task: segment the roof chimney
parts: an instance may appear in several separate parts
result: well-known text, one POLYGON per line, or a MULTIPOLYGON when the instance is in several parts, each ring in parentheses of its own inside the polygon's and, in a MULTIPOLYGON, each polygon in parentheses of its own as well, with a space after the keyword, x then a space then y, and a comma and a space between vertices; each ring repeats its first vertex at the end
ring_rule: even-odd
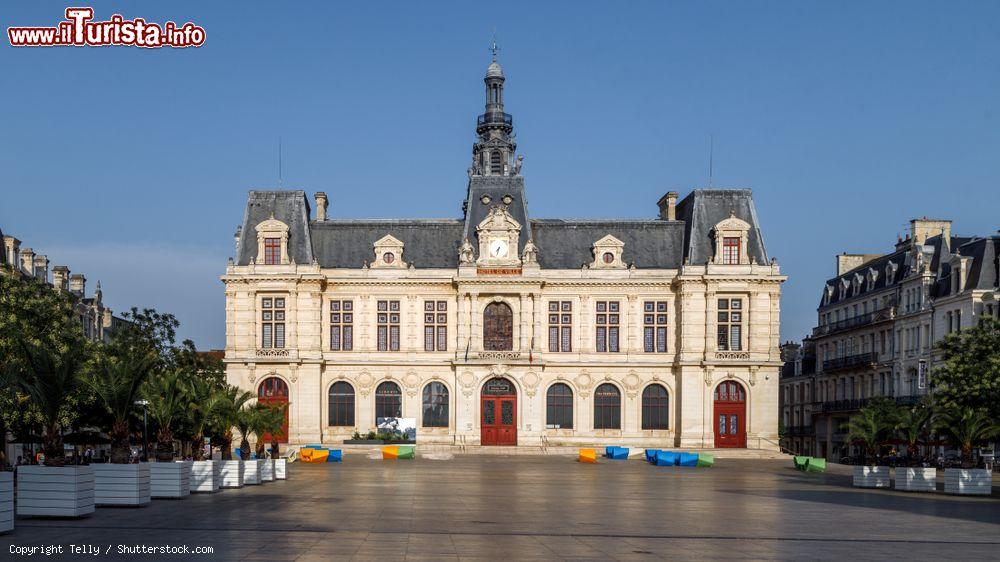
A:
POLYGON ((70 271, 68 267, 63 265, 58 265, 53 267, 53 285, 56 290, 61 292, 64 291, 68 291, 69 287, 69 281, 70 271))
POLYGON ((658 202, 660 220, 676 220, 676 204, 678 193, 673 191, 670 191, 665 194, 658 202))
POLYGON ((21 262, 21 270, 27 275, 33 277, 34 275, 34 262, 35 252, 30 248, 25 248, 20 252, 21 262))
POLYGON ((14 237, 6 234, 3 238, 5 253, 6 251, 7 261, 8 265, 16 269, 18 265, 18 258, 20 250, 20 241, 14 237))
POLYGON ((49 261, 45 255, 37 255, 34 259, 34 273, 35 277, 45 282, 48 282, 48 267, 49 261))
POLYGON ((918 245, 924 245, 927 239, 940 234, 945 244, 950 245, 951 227, 951 221, 947 220, 935 220, 924 217, 920 219, 914 219, 910 221, 913 242, 918 245))
POLYGON ((86 279, 83 274, 72 274, 69 278, 69 291, 81 298, 85 296, 85 287, 86 279))
POLYGON ((316 192, 314 196, 315 197, 317 212, 316 220, 321 221, 325 221, 327 216, 328 200, 325 192, 316 192))

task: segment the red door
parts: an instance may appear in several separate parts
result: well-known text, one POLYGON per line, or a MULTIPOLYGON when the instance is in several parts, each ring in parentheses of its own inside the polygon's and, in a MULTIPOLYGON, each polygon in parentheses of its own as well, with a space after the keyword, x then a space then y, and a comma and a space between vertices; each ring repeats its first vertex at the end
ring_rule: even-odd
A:
MULTIPOLYGON (((270 377, 262 381, 258 389, 258 403, 269 404, 286 405, 285 412, 285 417, 281 432, 277 437, 278 443, 287 443, 288 427, 288 421, 289 417, 287 405, 289 396, 287 384, 281 379, 274 377, 270 377)), ((272 437, 268 432, 261 439, 267 443, 271 443, 272 437)))
POLYGON ((481 445, 490 445, 513 446, 517 444, 516 416, 516 391, 512 383, 505 379, 497 378, 489 380, 483 388, 481 400, 481 445))
POLYGON ((738 383, 734 381, 725 381, 718 385, 714 393, 714 416, 715 448, 746 448, 746 397, 744 388, 738 383))

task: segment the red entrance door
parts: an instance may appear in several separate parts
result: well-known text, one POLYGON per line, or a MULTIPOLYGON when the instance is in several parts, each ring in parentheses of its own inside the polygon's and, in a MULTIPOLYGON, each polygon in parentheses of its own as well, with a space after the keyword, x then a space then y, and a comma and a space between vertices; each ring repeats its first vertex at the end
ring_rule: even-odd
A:
MULTIPOLYGON (((286 405, 284 416, 285 416, 284 422, 280 433, 277 440, 280 443, 287 443, 288 427, 288 420, 289 418, 287 405, 289 397, 287 384, 282 380, 276 377, 270 377, 262 381, 258 389, 258 403, 267 404, 286 405)), ((273 437, 268 432, 261 439, 267 443, 271 443, 273 437)))
POLYGON ((738 383, 734 381, 725 381, 717 386, 714 393, 714 415, 715 447, 722 448, 746 448, 746 397, 744 388, 738 383))
POLYGON ((509 380, 501 378, 495 378, 488 381, 483 387, 481 399, 481 445, 494 445, 513 446, 517 444, 516 416, 516 406, 517 402, 516 391, 513 385, 509 380))

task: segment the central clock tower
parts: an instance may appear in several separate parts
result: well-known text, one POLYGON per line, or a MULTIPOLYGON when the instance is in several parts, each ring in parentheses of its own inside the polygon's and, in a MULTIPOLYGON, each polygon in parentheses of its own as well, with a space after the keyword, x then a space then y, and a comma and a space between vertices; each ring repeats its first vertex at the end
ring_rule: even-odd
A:
POLYGON ((479 257, 476 263, 478 267, 516 267, 521 265, 521 260, 518 254, 518 244, 520 236, 521 226, 510 214, 505 205, 497 205, 492 207, 484 220, 477 225, 476 232, 479 249, 479 257))

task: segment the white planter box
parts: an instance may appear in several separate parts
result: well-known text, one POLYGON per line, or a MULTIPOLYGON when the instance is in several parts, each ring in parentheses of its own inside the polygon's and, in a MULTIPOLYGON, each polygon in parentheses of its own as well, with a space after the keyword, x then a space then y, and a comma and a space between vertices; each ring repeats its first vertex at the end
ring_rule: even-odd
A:
POLYGON ((77 517, 91 514, 95 512, 94 493, 94 473, 91 466, 75 466, 53 467, 37 465, 24 465, 17 468, 17 484, 18 488, 16 508, 17 515, 38 516, 77 517))
POLYGON ((0 471, 0 534, 13 530, 14 526, 14 517, 13 472, 0 471))
POLYGON ((936 468, 908 467, 900 467, 895 469, 895 489, 903 491, 928 492, 932 492, 936 491, 936 468))
POLYGON ((191 493, 213 493, 219 490, 221 483, 221 463, 210 460, 190 462, 189 484, 191 493))
POLYGON ((264 460, 257 461, 261 463, 261 478, 262 482, 269 482, 275 480, 275 463, 274 459, 264 459, 264 460))
POLYGON ((257 485, 261 484, 261 476, 260 461, 254 460, 243 461, 243 485, 257 485))
POLYGON ((160 462, 150 463, 151 477, 151 497, 156 498, 182 498, 188 496, 190 492, 190 461, 182 461, 178 462, 160 462))
POLYGON ((239 460, 218 460, 220 472, 220 488, 240 488, 244 486, 243 475, 243 461, 239 460))
POLYGON ((991 495, 992 491, 992 476, 990 472, 985 469, 950 469, 945 469, 945 485, 944 489, 945 493, 967 495, 991 495))
POLYGON ((886 466, 853 466, 853 486, 865 488, 890 488, 890 467, 886 466))
POLYGON ((275 465, 275 478, 278 480, 283 480, 287 478, 287 460, 283 458, 279 459, 274 459, 275 465))
POLYGON ((94 474, 94 500, 96 505, 129 506, 142 506, 150 503, 151 499, 150 485, 150 472, 149 463, 144 462, 136 464, 95 464, 89 465, 94 474))

